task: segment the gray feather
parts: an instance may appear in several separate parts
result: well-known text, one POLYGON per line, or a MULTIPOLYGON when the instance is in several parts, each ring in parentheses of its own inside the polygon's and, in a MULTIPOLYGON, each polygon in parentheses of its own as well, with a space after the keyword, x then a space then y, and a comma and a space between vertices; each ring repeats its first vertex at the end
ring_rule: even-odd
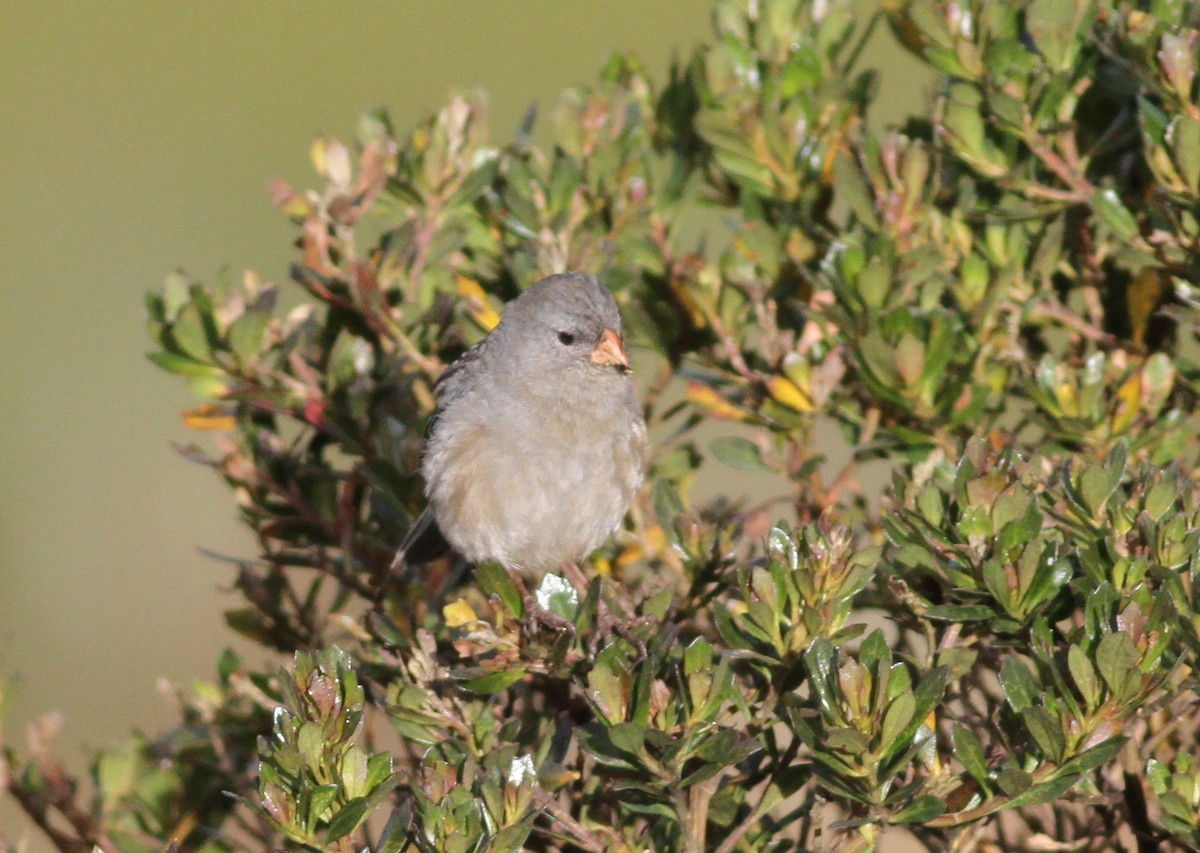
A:
POLYGON ((606 328, 620 333, 620 316, 611 294, 595 278, 569 272, 539 280, 508 306, 498 327, 448 369, 437 384, 438 406, 427 434, 422 467, 434 525, 419 521, 405 541, 412 547, 437 531, 462 555, 473 561, 494 560, 514 568, 547 569, 584 557, 602 543, 620 523, 642 480, 647 449, 645 429, 635 389, 626 371, 590 359, 606 328))

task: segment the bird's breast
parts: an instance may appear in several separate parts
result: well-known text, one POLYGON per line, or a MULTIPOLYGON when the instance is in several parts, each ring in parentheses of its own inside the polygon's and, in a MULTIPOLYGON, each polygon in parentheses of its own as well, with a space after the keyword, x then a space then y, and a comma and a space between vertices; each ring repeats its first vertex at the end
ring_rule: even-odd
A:
POLYGON ((646 436, 640 418, 604 417, 560 409, 550 415, 535 418, 528 410, 478 408, 462 418, 439 419, 437 436, 430 441, 424 466, 429 496, 439 524, 451 543, 471 560, 495 560, 511 566, 530 569, 553 569, 565 562, 580 559, 599 546, 620 523, 641 481, 646 436))

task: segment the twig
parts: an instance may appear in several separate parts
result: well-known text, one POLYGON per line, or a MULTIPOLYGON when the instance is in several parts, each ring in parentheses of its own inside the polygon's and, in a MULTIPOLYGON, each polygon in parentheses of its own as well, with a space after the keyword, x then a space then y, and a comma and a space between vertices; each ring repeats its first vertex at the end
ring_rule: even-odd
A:
POLYGON ((684 835, 684 853, 706 853, 706 835, 709 805, 711 799, 716 790, 718 777, 714 776, 706 780, 676 794, 676 805, 684 835))
POLYGON ((608 845, 576 820, 568 811, 564 809, 550 793, 540 789, 535 792, 534 798, 539 808, 546 812, 552 821, 562 827, 572 838, 576 844, 584 849, 593 853, 603 853, 608 849, 608 845))
POLYGON ((75 801, 76 782, 67 775, 59 764, 35 759, 38 772, 44 783, 44 790, 36 791, 23 785, 12 776, 5 763, 3 775, 4 786, 27 815, 62 853, 85 853, 94 849, 107 853, 119 853, 116 847, 90 815, 81 810, 75 801), (73 836, 55 827, 51 820, 50 811, 56 812, 69 824, 73 836))
POLYGON ((1060 323, 1086 338, 1110 347, 1117 347, 1120 343, 1116 337, 1102 330, 1068 309, 1056 300, 1048 300, 1040 303, 1032 312, 1035 318, 1051 320, 1060 323))

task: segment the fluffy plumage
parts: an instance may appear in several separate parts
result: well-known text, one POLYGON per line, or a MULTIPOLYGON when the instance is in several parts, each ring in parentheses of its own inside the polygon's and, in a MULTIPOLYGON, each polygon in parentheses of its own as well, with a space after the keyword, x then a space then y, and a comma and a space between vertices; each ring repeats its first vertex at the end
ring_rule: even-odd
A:
POLYGON ((438 407, 426 437, 422 468, 429 505, 402 545, 398 559, 417 561, 439 534, 470 561, 496 561, 514 569, 547 570, 583 558, 598 547, 619 525, 643 479, 647 448, 646 431, 621 338, 621 320, 612 294, 593 277, 567 272, 542 279, 509 304, 498 327, 445 371, 437 386, 438 407))

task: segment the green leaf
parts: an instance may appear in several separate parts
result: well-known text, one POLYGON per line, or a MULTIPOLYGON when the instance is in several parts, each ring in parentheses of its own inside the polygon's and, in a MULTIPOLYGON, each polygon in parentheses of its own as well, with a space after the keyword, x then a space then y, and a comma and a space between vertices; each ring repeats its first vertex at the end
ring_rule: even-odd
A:
POLYGON ((711 644, 703 637, 698 637, 685 649, 683 662, 685 675, 690 675, 711 669, 713 652, 711 644))
POLYGON ((1013 710, 1020 713, 1034 704, 1040 692, 1038 687, 1027 667, 1016 658, 1009 655, 1005 660, 1000 673, 1000 680, 1009 703, 1013 710))
POLYGON ((1088 710, 1094 709, 1100 701, 1100 686, 1095 669, 1085 651, 1076 644, 1069 647, 1067 655, 1068 668, 1075 684, 1081 695, 1088 710))
POLYGON ((921 824, 938 817, 946 811, 946 804, 941 798, 931 795, 925 795, 915 799, 904 808, 892 814, 890 820, 895 823, 906 823, 921 824))
POLYGON ((1061 760, 1065 749, 1065 739, 1058 716, 1042 705, 1035 705, 1020 712, 1026 728, 1043 754, 1056 763, 1061 760))
POLYGON ((926 609, 925 614, 926 618, 954 622, 964 622, 991 619, 997 612, 990 607, 982 605, 937 605, 926 609))
POLYGON ((1092 197, 1092 208, 1098 219, 1106 225, 1122 240, 1130 241, 1138 235, 1138 225, 1134 216, 1122 202, 1115 190, 1111 188, 1104 188, 1094 193, 1092 197))
POLYGON ((825 730, 825 745, 830 749, 857 756, 862 755, 868 751, 870 744, 866 736, 853 728, 838 726, 832 726, 825 730))
POLYGON ((524 606, 523 597, 508 571, 497 563, 486 562, 476 565, 474 572, 474 576, 481 589, 490 596, 494 595, 498 597, 508 612, 518 619, 524 618, 524 606))
POLYGON ((734 436, 725 436, 716 439, 711 443, 710 448, 718 460, 731 467, 742 470, 771 472, 771 468, 763 462, 760 448, 753 442, 745 438, 734 436))
POLYGON ((1057 71, 1066 71, 1075 64, 1095 13, 1091 0, 1032 0, 1026 14, 1027 26, 1037 48, 1051 68, 1057 71))
POLYGON ((373 849, 374 853, 401 853, 409 843, 409 826, 412 818, 411 813, 398 808, 393 809, 373 849))
POLYGON ((162 369, 174 374, 187 376, 211 377, 216 378, 224 376, 224 372, 217 366, 200 362, 186 356, 167 352, 154 352, 147 354, 147 358, 162 369))
POLYGON ((818 701, 820 709, 825 716, 832 719, 840 719, 837 694, 835 673, 837 654, 836 650, 829 641, 823 638, 818 638, 810 646, 803 656, 810 676, 810 683, 818 701))
POLYGON ((533 818, 531 816, 523 819, 518 823, 502 828, 491 840, 491 844, 486 848, 491 853, 518 853, 525 849, 525 843, 532 829, 533 818))
POLYGON ((338 335, 329 353, 326 366, 326 380, 329 388, 336 389, 352 383, 361 375, 369 373, 374 364, 374 353, 370 344, 364 339, 344 328, 338 335))
POLYGON ((1189 192, 1194 196, 1200 194, 1200 117, 1185 115, 1177 115, 1173 120, 1170 134, 1175 162, 1181 177, 1189 192))
POLYGON ((189 303, 190 285, 184 276, 178 272, 173 272, 166 277, 162 292, 162 297, 165 319, 173 321, 181 310, 189 303))
POLYGON ((1191 804, 1182 796, 1175 791, 1168 791, 1160 797, 1160 807, 1170 817, 1163 820, 1163 825, 1177 827, 1174 831, 1186 837, 1193 836, 1197 833, 1197 828, 1194 823, 1195 817, 1191 804))
POLYGON ((638 725, 634 722, 618 722, 616 726, 608 726, 608 737, 617 748, 633 756, 641 755, 642 748, 646 743, 646 727, 638 725))
POLYGON ((887 709, 880 731, 880 740, 886 753, 892 753, 908 747, 907 739, 902 736, 913 718, 915 707, 915 701, 912 693, 907 692, 898 696, 887 709))
POLYGON ((974 666, 978 657, 978 650, 959 647, 951 647, 943 650, 938 654, 936 659, 939 664, 947 666, 949 671, 949 681, 953 682, 965 676, 974 666))
POLYGON ((1106 763, 1116 757, 1129 738, 1122 736, 1114 736, 1064 762, 1056 774, 1069 775, 1074 777, 1089 772, 1106 763))
POLYGON ((1174 507, 1179 491, 1179 484, 1177 480, 1169 480, 1155 483, 1148 492, 1144 500, 1144 511, 1155 521, 1159 521, 1170 508, 1174 507))
POLYGON ((1153 791, 1160 797, 1170 789, 1171 777, 1171 766, 1164 762, 1151 758, 1147 761, 1146 770, 1146 775, 1151 784, 1153 791))
POLYGON ((890 668, 892 663, 891 652, 883 631, 876 629, 865 638, 859 648, 859 659, 863 666, 879 677, 880 663, 884 664, 886 668, 890 668))
POLYGON ((1135 691, 1140 679, 1138 668, 1141 657, 1128 634, 1122 632, 1109 634, 1103 637, 1097 647, 1095 655, 1096 668, 1112 693, 1120 702, 1126 699, 1135 691))
POLYGON ((324 813, 333 803, 340 791, 339 786, 335 784, 328 784, 309 788, 304 792, 307 796, 306 815, 306 829, 310 832, 314 829, 324 813))
POLYGON ((705 738, 695 752, 695 756, 701 760, 713 764, 717 771, 737 764, 761 748, 754 739, 732 728, 721 728, 714 734, 705 738))
POLYGON ((659 479, 654 485, 653 501, 656 519, 661 527, 669 533, 674 530, 674 521, 685 512, 684 505, 674 484, 665 479, 659 479))
POLYGON ((939 489, 931 483, 927 483, 918 494, 916 501, 917 508, 926 522, 932 527, 936 529, 941 527, 945 513, 943 503, 943 496, 939 489))
POLYGON ((212 358, 212 348, 206 323, 194 302, 184 307, 169 330, 170 339, 178 348, 181 353, 201 362, 210 362, 212 358))
POLYGON ((612 766, 633 770, 643 769, 640 754, 644 744, 645 728, 635 723, 622 723, 615 726, 606 726, 602 724, 592 724, 579 728, 578 733, 581 745, 587 753, 600 762, 612 766))
POLYGON ((941 700, 944 695, 947 684, 948 670, 947 666, 936 666, 924 675, 911 694, 913 699, 910 716, 905 702, 898 713, 909 716, 907 723, 902 727, 891 742, 884 741, 881 759, 884 763, 898 756, 913 745, 914 737, 932 710, 941 700))
POLYGON ((346 796, 352 798, 366 794, 367 757, 361 746, 354 744, 343 754, 340 770, 340 779, 343 790, 346 796))
POLYGON ((1137 98, 1140 124, 1145 135, 1156 148, 1165 145, 1165 138, 1169 122, 1167 112, 1145 95, 1137 98))
POLYGON ((320 766, 324 753, 324 741, 321 726, 317 723, 310 720, 302 724, 300 728, 297 743, 300 754, 311 767, 320 766))
POLYGON ((986 788, 988 784, 988 772, 984 750, 978 737, 968 728, 962 725, 956 725, 951 732, 954 745, 955 756, 963 766, 969 775, 986 788))
MULTIPOLYGON (((912 691, 912 680, 908 668, 902 661, 890 665, 886 676, 887 684, 886 699, 890 702, 903 693, 912 691)), ((890 660, 890 650, 887 659, 890 660)))
POLYGON ((768 553, 775 559, 781 560, 792 571, 796 571, 799 564, 799 555, 797 545, 791 533, 781 524, 774 525, 768 535, 768 553))
POLYGON ((466 681, 464 685, 470 691, 481 694, 492 694, 500 692, 519 681, 526 675, 526 669, 519 667, 518 668, 498 671, 466 681))
POLYGON ((845 203, 856 218, 872 230, 878 229, 878 218, 875 211, 873 197, 867 184, 851 157, 836 156, 833 165, 833 187, 839 201, 845 203))
POLYGON ((1001 790, 1010 797, 1014 797, 1028 791, 1032 783, 1032 778, 1029 773, 1015 767, 1006 767, 997 774, 996 781, 1001 790))
MULTIPOLYGON (((623 721, 627 713, 630 690, 630 678, 621 661, 617 659, 615 651, 607 651, 598 657, 596 664, 587 675, 590 698, 602 719, 612 724, 617 724, 623 721)), ((608 648, 615 650, 614 645, 608 648)))
POLYGON ((367 763, 367 772, 364 787, 364 793, 372 793, 386 780, 392 775, 393 767, 393 757, 390 753, 382 752, 370 756, 367 763))
POLYGON ((1022 610, 1025 614, 1054 598, 1058 593, 1072 578, 1073 570, 1070 561, 1062 557, 1057 544, 1047 543, 1039 554, 1035 549, 1038 543, 1033 543, 1023 555, 1019 566, 1023 571, 1028 565, 1033 564, 1033 579, 1029 581, 1022 599, 1022 610))
POLYGON ((257 361, 266 331, 271 320, 271 314, 264 311, 249 311, 233 321, 228 331, 229 347, 241 365, 251 365, 257 361))
POLYGON ((1012 809, 1026 806, 1048 803, 1057 799, 1074 785, 1078 779, 1077 776, 1058 778, 1036 785, 1015 797, 1006 804, 1006 808, 1012 809))
POLYGON ((1115 480, 1110 476, 1110 472, 1099 465, 1093 465, 1084 470, 1080 478, 1079 490, 1085 504, 1096 518, 1102 517, 1105 506, 1119 483, 1119 479, 1115 480))
POLYGON ((915 703, 914 708, 914 718, 909 728, 914 728, 923 722, 928 714, 943 698, 947 684, 948 670, 947 666, 935 666, 925 674, 915 688, 913 694, 915 703))
POLYGON ((365 797, 357 797, 347 802, 345 806, 338 811, 330 822, 325 838, 326 844, 330 844, 346 836, 355 830, 367 815, 369 800, 365 797))
POLYGON ((97 782, 106 804, 111 807, 130 793, 133 789, 137 768, 136 756, 132 748, 110 749, 100 755, 96 765, 97 782))
POLYGON ((972 536, 991 536, 993 531, 991 514, 987 506, 973 504, 964 508, 957 526, 958 533, 964 538, 968 538, 972 536))

